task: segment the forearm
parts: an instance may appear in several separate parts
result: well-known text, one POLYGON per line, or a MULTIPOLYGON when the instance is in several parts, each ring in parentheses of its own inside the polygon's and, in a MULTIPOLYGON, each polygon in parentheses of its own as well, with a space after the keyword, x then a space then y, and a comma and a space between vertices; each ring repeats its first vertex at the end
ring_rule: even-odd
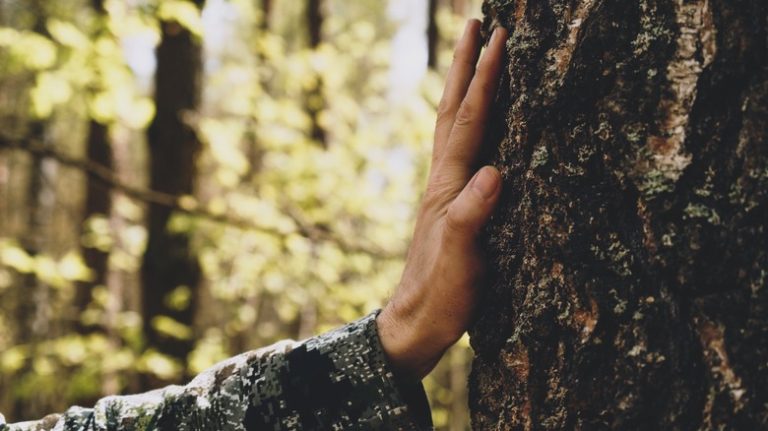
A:
POLYGON ((40 421, 0 426, 1 431, 58 430, 64 431, 112 429, 135 430, 259 430, 268 425, 273 429, 286 430, 331 429, 427 429, 432 428, 425 396, 419 382, 398 382, 387 363, 377 332, 374 313, 360 320, 325 334, 300 342, 287 341, 262 349, 240 355, 218 364, 200 375, 185 386, 172 386, 141 395, 108 397, 101 400, 91 409, 73 408, 62 415, 52 415, 40 421))

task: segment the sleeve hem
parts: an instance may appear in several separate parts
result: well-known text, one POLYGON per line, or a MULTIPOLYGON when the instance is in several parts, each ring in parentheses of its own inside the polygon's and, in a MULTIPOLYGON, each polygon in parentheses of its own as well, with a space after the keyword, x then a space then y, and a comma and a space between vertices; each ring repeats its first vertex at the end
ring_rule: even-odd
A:
POLYGON ((431 410, 429 404, 423 385, 421 381, 406 377, 394 372, 391 366, 381 343, 376 322, 376 318, 381 311, 380 309, 367 316, 369 329, 372 334, 369 338, 372 350, 374 353, 384 365, 386 370, 386 374, 392 376, 391 382, 394 391, 402 402, 406 407, 406 413, 420 430, 424 429, 429 430, 433 429, 433 425, 431 417, 431 410))

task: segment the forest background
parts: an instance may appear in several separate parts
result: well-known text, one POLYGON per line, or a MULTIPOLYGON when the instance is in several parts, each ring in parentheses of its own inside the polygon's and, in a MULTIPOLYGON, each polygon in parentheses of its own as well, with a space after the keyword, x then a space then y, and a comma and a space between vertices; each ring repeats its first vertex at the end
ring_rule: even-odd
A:
MULTIPOLYGON (((467 16, 479 16, 480 1, 470 0, 294 0, 0 0, 0 410, 10 422, 41 417, 75 404, 90 405, 102 395, 137 392, 185 380, 221 359, 286 338, 300 339, 325 331, 379 308, 398 283, 428 165, 436 109, 454 43, 467 16)), ((467 339, 461 339, 425 381, 436 426, 444 431, 469 429, 466 384, 471 354, 467 339)))

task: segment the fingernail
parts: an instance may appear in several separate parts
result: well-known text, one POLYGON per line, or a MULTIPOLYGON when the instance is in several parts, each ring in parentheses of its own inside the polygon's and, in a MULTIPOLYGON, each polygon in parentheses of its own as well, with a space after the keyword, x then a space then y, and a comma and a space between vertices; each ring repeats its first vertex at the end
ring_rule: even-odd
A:
POLYGON ((472 187, 476 190, 486 199, 487 199, 493 196, 498 188, 500 183, 499 174, 494 168, 487 166, 481 169, 476 175, 472 185, 472 187))

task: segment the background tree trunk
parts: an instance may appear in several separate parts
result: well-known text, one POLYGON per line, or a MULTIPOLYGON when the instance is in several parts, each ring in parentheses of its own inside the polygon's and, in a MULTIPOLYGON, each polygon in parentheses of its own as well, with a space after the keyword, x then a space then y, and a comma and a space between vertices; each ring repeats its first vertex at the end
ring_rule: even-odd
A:
MULTIPOLYGON (((107 281, 109 252, 92 246, 81 248, 85 263, 91 270, 93 274, 92 280, 80 283, 75 300, 75 305, 80 313, 85 311, 91 300, 93 289, 97 286, 105 286, 107 281)), ((85 229, 85 224, 95 216, 109 217, 112 209, 112 199, 110 187, 92 176, 86 176, 84 211, 81 226, 81 234, 85 229)), ((109 125, 92 118, 89 123, 86 147, 87 159, 110 170, 114 169, 112 149, 109 134, 109 125)), ((91 0, 91 6, 97 18, 97 28, 93 37, 100 37, 106 30, 107 11, 105 9, 104 0, 91 0)), ((87 333, 93 328, 87 328, 82 323, 78 323, 78 329, 80 333, 87 333)))
MULTIPOLYGON (((156 52, 157 66, 155 81, 155 93, 156 115, 148 131, 150 162, 150 189, 177 196, 194 195, 197 172, 197 160, 202 146, 190 122, 199 107, 201 95, 202 49, 200 40, 177 22, 161 22, 162 38, 156 52)), ((170 232, 167 225, 174 211, 169 207, 150 203, 148 215, 148 242, 142 265, 143 321, 148 347, 173 357, 184 363, 193 346, 191 334, 162 332, 160 323, 168 317, 184 326, 175 328, 191 331, 195 310, 196 296, 201 277, 200 265, 190 246, 190 232, 170 232), (168 300, 171 293, 178 288, 187 290, 188 301, 180 306, 171 306, 168 300)), ((202 9, 204 0, 194 0, 195 5, 202 9)))
POLYGON ((270 29, 273 9, 274 7, 273 0, 262 0, 261 4, 262 18, 259 24, 260 31, 267 31, 270 29))
POLYGON ((476 355, 469 387, 474 429, 725 429, 754 430, 768 428, 768 232, 768 89, 767 44, 768 4, 760 0, 644 0, 633 2, 614 0, 545 1, 485 0, 485 34, 496 24, 510 29, 508 73, 504 76, 489 134, 490 160, 502 169, 505 185, 501 206, 486 234, 493 277, 471 336, 476 355))
MULTIPOLYGON (((306 102, 306 110, 310 118, 311 124, 311 130, 310 135, 314 141, 326 149, 328 145, 327 133, 321 122, 320 115, 325 108, 324 82, 322 76, 318 73, 315 77, 316 82, 314 86, 308 90, 305 96, 306 102)), ((314 51, 318 49, 323 40, 322 31, 325 19, 324 3, 323 0, 308 0, 306 11, 306 18, 308 33, 308 46, 310 50, 314 51)))
MULTIPOLYGON (((57 166, 55 162, 33 154, 30 161, 28 182, 26 193, 26 223, 21 244, 27 254, 35 259, 48 251, 52 220, 56 201, 55 184, 57 172, 57 166)), ((14 337, 27 343, 32 356, 38 353, 40 343, 54 336, 51 332, 57 328, 51 328, 51 287, 34 272, 21 275, 20 284, 21 288, 16 296, 16 312, 17 332, 14 337)), ((34 21, 33 31, 42 37, 50 37, 45 24, 48 17, 47 2, 36 0, 31 3, 34 21)), ((30 122, 28 133, 32 141, 46 147, 51 145, 48 135, 48 118, 37 118, 30 122)), ((22 417, 40 407, 16 398, 12 414, 22 417)), ((27 361, 22 368, 22 372, 27 372, 32 369, 32 361, 27 361)))
POLYGON ((439 55, 439 50, 440 34, 437 20, 438 8, 438 0, 428 0, 427 21, 427 27, 426 31, 427 35, 427 48, 428 54, 427 65, 429 69, 434 70, 438 69, 439 55))

